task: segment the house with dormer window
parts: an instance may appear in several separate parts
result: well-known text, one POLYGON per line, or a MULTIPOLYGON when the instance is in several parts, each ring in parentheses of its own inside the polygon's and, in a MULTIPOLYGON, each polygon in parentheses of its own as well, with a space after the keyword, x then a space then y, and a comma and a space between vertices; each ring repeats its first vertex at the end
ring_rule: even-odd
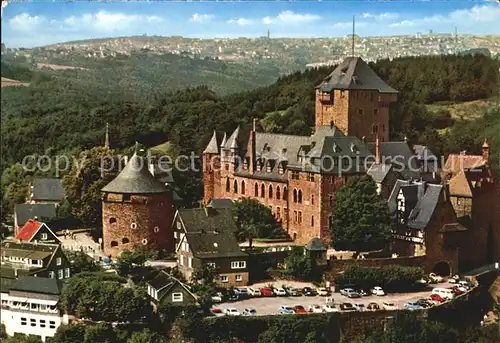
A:
POLYGON ((183 273, 187 280, 191 279, 195 270, 206 265, 214 267, 218 275, 218 283, 223 287, 247 285, 249 279, 248 266, 248 255, 241 251, 235 236, 236 226, 230 208, 218 208, 205 207, 192 209, 179 209, 174 218, 173 225, 174 237, 176 244, 176 252, 179 271, 183 273))
POLYGON ((17 234, 15 239, 24 242, 30 242, 51 243, 55 243, 60 244, 61 242, 55 233, 49 228, 47 224, 36 220, 37 219, 29 219, 17 234))
POLYGON ((152 298, 152 302, 155 309, 161 306, 169 305, 174 306, 195 306, 197 303, 197 299, 196 295, 192 293, 188 286, 184 283, 170 274, 165 270, 160 270, 151 280, 147 282, 147 289, 148 295, 152 298))

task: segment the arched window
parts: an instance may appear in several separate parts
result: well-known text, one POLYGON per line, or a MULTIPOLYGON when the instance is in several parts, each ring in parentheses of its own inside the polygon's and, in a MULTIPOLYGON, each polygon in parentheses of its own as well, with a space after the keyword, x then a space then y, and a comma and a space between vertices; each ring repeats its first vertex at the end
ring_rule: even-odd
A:
POLYGON ((255 197, 258 197, 258 185, 259 184, 255 183, 255 187, 254 194, 255 197))
POLYGON ((273 188, 271 183, 269 186, 268 196, 271 200, 273 197, 273 188))
POLYGON ((287 200, 288 196, 288 191, 286 185, 283 189, 283 200, 287 200))
POLYGON ((263 183, 261 186, 261 193, 260 195, 263 199, 265 196, 265 186, 263 183))
POLYGON ((116 221, 117 221, 115 217, 110 217, 109 219, 109 223, 112 224, 116 223, 116 221))
POLYGON ((279 199, 277 200, 281 199, 281 196, 280 187, 278 184, 276 191, 276 199, 279 199))
POLYGON ((245 183, 242 179, 241 184, 241 194, 243 194, 244 196, 245 192, 245 183))
POLYGON ((297 203, 297 191, 295 188, 293 191, 293 202, 296 203, 297 203))
POLYGON ((230 192, 230 181, 228 177, 226 180, 226 192, 230 192))
POLYGON ((116 241, 111 241, 111 247, 115 247, 118 246, 118 242, 116 241))
POLYGON ((237 180, 234 180, 234 184, 233 191, 234 193, 238 193, 238 185, 237 180))
POLYGON ((372 129, 373 133, 378 133, 378 125, 376 124, 374 124, 372 129))
POLYGON ((126 237, 122 239, 122 244, 126 244, 130 242, 128 238, 126 238, 126 237))
POLYGON ((298 203, 302 203, 302 191, 300 190, 299 189, 297 199, 298 203))

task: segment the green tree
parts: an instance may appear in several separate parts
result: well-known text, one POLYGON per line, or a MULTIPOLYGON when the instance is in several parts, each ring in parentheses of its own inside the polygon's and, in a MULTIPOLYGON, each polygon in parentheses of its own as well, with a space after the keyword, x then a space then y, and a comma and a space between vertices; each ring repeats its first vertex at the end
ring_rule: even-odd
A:
POLYGON ((127 343, 166 343, 167 341, 166 339, 159 334, 154 332, 152 332, 148 329, 143 329, 145 330, 134 332, 131 337, 127 340, 127 343))
POLYGON ((80 343, 84 342, 84 337, 86 328, 85 324, 77 324, 75 325, 63 325, 59 326, 54 336, 51 341, 53 343, 80 343))
POLYGON ((88 225, 99 227, 102 225, 101 220, 102 215, 101 198, 101 190, 116 174, 116 170, 118 167, 118 160, 116 156, 113 156, 113 151, 103 147, 96 147, 89 150, 86 150, 81 153, 78 162, 74 163, 70 172, 63 179, 63 184, 68 202, 73 216, 79 218, 88 225))
POLYGON ((273 216, 271 210, 256 199, 248 198, 242 198, 233 205, 233 213, 236 219, 237 232, 236 234, 238 239, 242 241, 249 240, 249 246, 251 249, 254 238, 261 238, 282 237, 287 236, 285 232, 273 216))
POLYGON ((319 268, 317 264, 315 259, 310 257, 308 253, 302 248, 294 248, 288 257, 284 261, 286 266, 285 270, 285 274, 292 276, 297 279, 307 281, 317 281, 321 280, 322 272, 319 268))
POLYGON ((4 343, 42 343, 42 341, 39 336, 33 335, 15 334, 15 335, 11 337, 3 338, 2 341, 4 343))
POLYGON ((98 323, 94 325, 88 325, 85 327, 83 343, 94 343, 98 342, 107 343, 112 343, 116 342, 116 335, 113 329, 113 327, 109 324, 102 323, 98 323))
POLYGON ((133 274, 144 267, 145 263, 148 259, 155 259, 157 255, 156 252, 144 246, 135 246, 133 250, 124 250, 121 255, 117 258, 116 265, 116 270, 120 276, 125 276, 133 274))
POLYGON ((20 163, 17 163, 10 166, 3 171, 1 179, 2 199, 2 210, 5 210, 9 214, 13 213, 15 204, 25 203, 28 196, 29 191, 26 171, 20 163))
POLYGON ((213 304, 211 297, 213 296, 216 290, 216 282, 218 275, 214 267, 208 264, 203 264, 201 268, 197 268, 192 275, 192 280, 194 284, 191 290, 196 293, 198 297, 198 301, 203 311, 208 312, 213 304))
POLYGON ((65 252, 66 256, 69 260, 71 262, 72 272, 73 275, 83 272, 98 272, 102 270, 99 264, 93 259, 82 251, 76 251, 66 250, 65 252))
POLYGON ((359 177, 353 178, 336 193, 336 200, 332 215, 332 222, 331 226, 332 238, 332 246, 339 250, 366 251, 384 248, 390 240, 393 224, 393 220, 388 209, 386 202, 376 193, 376 186, 373 180, 368 176, 359 177))

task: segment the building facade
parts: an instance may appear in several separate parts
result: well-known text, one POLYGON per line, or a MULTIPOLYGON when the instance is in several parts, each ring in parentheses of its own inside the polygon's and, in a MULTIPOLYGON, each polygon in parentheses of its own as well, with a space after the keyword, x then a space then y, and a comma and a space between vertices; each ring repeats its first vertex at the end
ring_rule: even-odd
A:
POLYGON ((163 183, 155 179, 148 169, 148 165, 145 159, 136 152, 129 160, 118 176, 102 189, 103 251, 106 256, 117 257, 125 250, 132 250, 136 246, 142 245, 167 252, 174 252, 174 243, 171 228, 174 212, 172 190, 163 183))

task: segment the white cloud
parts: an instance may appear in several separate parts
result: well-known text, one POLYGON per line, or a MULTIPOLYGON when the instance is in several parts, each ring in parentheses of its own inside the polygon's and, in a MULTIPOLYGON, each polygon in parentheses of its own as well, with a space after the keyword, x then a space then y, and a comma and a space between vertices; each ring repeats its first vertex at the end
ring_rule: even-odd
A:
MULTIPOLYGON (((350 22, 338 22, 334 24, 333 23, 333 28, 336 29, 344 30, 347 29, 352 29, 353 24, 352 21, 350 22)), ((355 25, 356 28, 362 28, 367 27, 367 23, 365 22, 356 22, 355 25)))
POLYGON ((23 13, 14 17, 9 20, 9 25, 11 29, 22 32, 30 33, 30 32, 34 33, 39 27, 46 23, 46 18, 39 16, 32 16, 27 13, 23 13))
POLYGON ((399 18, 399 14, 395 13, 387 12, 378 14, 370 13, 363 13, 361 16, 361 18, 368 19, 372 19, 378 21, 389 20, 393 20, 399 18))
POLYGON ((446 15, 437 15, 421 18, 404 20, 390 24, 390 27, 396 28, 405 27, 423 27, 426 25, 435 24, 452 26, 453 25, 459 25, 460 27, 471 28, 477 28, 478 26, 485 25, 485 27, 489 25, 495 25, 496 22, 500 21, 500 9, 498 6, 484 5, 482 6, 475 6, 469 9, 464 9, 456 10, 446 15))
POLYGON ((268 16, 263 18, 262 21, 265 24, 281 23, 292 24, 296 24, 312 22, 319 20, 321 16, 313 14, 309 14, 305 13, 303 14, 299 13, 295 13, 291 11, 287 10, 282 12, 275 17, 270 17, 268 16))
POLYGON ((207 23, 214 19, 214 15, 208 14, 204 14, 194 13, 190 19, 190 21, 192 21, 202 23, 207 23))
POLYGON ((254 21, 249 19, 243 18, 240 18, 236 19, 232 19, 228 20, 228 23, 231 24, 236 24, 241 26, 250 25, 254 23, 254 21))

